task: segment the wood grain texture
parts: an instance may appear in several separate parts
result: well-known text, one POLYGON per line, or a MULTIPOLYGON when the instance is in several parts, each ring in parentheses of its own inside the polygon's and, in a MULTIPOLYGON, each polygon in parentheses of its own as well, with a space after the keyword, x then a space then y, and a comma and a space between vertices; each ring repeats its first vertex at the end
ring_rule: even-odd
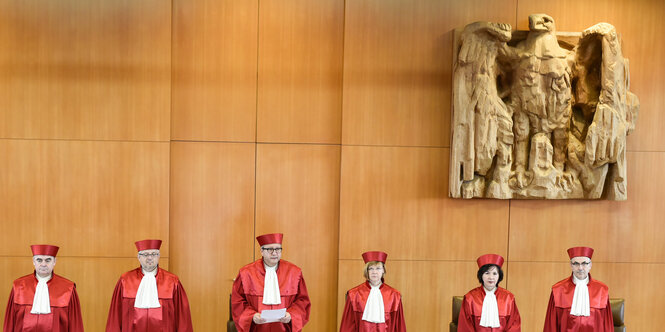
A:
POLYGON ((452 68, 452 30, 478 20, 515 23, 516 0, 492 1, 444 1, 422 0, 411 1, 389 0, 346 1, 344 63, 343 144, 449 146, 450 126, 450 103, 452 68))
POLYGON ((170 23, 171 6, 168 0, 129 1, 68 0, 45 3, 32 0, 28 1, 0 1, 0 138, 11 138, 134 140, 164 141, 169 139, 170 107, 171 28, 170 23))
POLYGON ((239 141, 249 142, 255 140, 256 122, 256 103, 258 16, 258 0, 244 1, 220 0, 204 0, 200 1, 176 0, 173 4, 173 88, 171 134, 174 140, 239 141))
MULTIPOLYGON (((612 263, 599 261, 594 253, 594 262, 591 272, 592 277, 603 282, 609 286, 609 293, 611 298, 622 298, 626 299, 625 314, 626 327, 631 330, 638 331, 653 331, 658 330, 657 325, 653 317, 657 317, 662 314, 660 310, 665 303, 663 299, 655 289, 659 289, 661 283, 659 275, 665 274, 665 264, 631 263, 612 263)), ((545 318, 552 285, 571 275, 569 262, 518 262, 512 261, 509 278, 512 292, 515 294, 522 320, 522 331, 537 331, 542 329, 545 318)))
POLYGON ((658 1, 629 1, 613 0, 607 1, 597 0, 580 2, 571 0, 557 1, 536 0, 519 3, 517 17, 520 29, 528 28, 528 15, 532 13, 547 13, 553 17, 558 31, 580 31, 600 22, 606 22, 615 26, 622 39, 623 53, 630 61, 631 79, 631 89, 640 99, 641 108, 635 132, 628 137, 628 150, 649 151, 665 151, 665 142, 659 138, 661 130, 665 125, 665 114, 657 111, 665 106, 665 96, 661 93, 663 84, 661 79, 665 74, 661 59, 665 58, 665 44, 660 41, 665 33, 665 23, 662 19, 665 8, 663 3, 658 1))
MULTIPOLYGON (((65 255, 110 257, 135 256, 134 241, 149 238, 169 239, 169 210, 168 193, 169 143, 81 141, 0 140, 0 218, 3 222, 3 231, 0 235, 0 255, 18 256, 30 254, 25 245, 41 242, 62 246, 65 255)), ((162 250, 168 252, 168 241, 162 250)))
POLYGON ((393 259, 408 260, 475 260, 480 254, 490 253, 507 254, 508 214, 508 201, 484 200, 455 200, 447 197, 448 179, 447 175, 449 148, 381 147, 363 147, 343 146, 342 151, 342 175, 340 213, 340 259, 354 259, 360 253, 379 247, 390 254, 393 259))
POLYGON ((344 23, 344 0, 267 0, 260 3, 259 26, 258 90, 257 111, 257 141, 264 142, 340 143, 341 121, 343 35, 344 23))
MULTIPOLYGON (((310 320, 306 327, 307 331, 330 331, 336 324, 336 316, 337 282, 335 278, 337 273, 339 209, 339 186, 340 146, 306 145, 259 144, 257 150, 256 223, 256 235, 278 232, 284 233, 283 258, 301 267, 307 285, 312 306, 310 320)), ((257 245, 255 245, 256 257, 261 257, 257 245)))
MULTIPOLYGON (((140 266, 136 257, 109 258, 95 257, 77 257, 63 256, 59 251, 54 272, 76 283, 76 287, 80 302, 85 331, 99 332, 104 331, 112 296, 117 282, 122 273, 136 268, 140 266)), ((9 294, 13 280, 33 272, 34 268, 31 263, 31 257, 0 257, 0 284, 3 288, 1 293, 5 296, 9 294)), ((169 258, 161 256, 160 261, 160 267, 169 270, 169 258)), ((5 309, 0 311, 0 320, 4 321, 5 309)), ((7 296, 2 298, 2 302, 6 304, 7 296)), ((186 283, 184 288, 188 290, 186 283)))
POLYGON ((662 240, 665 236, 665 227, 661 221, 662 210, 659 193, 665 186, 665 181, 660 174, 659 165, 665 164, 665 153, 628 152, 627 156, 628 162, 628 200, 624 202, 594 201, 515 201, 511 202, 510 231, 510 259, 522 261, 562 261, 568 259, 565 250, 570 247, 583 245, 593 247, 596 251, 594 258, 602 261, 621 262, 665 263, 665 244, 662 240))
POLYGON ((233 280, 241 266, 253 260, 254 208, 254 164, 255 143, 191 143, 172 143, 171 170, 171 208, 172 254, 171 259, 173 272, 179 275, 186 287, 192 309, 192 317, 195 330, 206 331, 219 331, 220 317, 225 320, 228 312, 228 298, 233 280))

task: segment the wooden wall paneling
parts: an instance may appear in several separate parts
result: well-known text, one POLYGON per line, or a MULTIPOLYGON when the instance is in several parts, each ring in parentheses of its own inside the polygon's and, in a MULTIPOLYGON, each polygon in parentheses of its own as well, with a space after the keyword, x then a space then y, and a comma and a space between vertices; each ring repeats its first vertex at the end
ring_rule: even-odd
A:
MULTIPOLYGON (((325 145, 299 145, 259 144, 257 151, 256 235, 277 232, 284 233, 283 258, 298 265, 303 271, 312 304, 310 320, 305 329, 309 331, 331 331, 336 325, 337 275, 339 208, 339 185, 340 147, 325 145)), ((254 243, 256 258, 260 257, 258 245, 254 243)))
POLYGON ((259 50, 257 120, 257 138, 259 142, 296 142, 319 143, 340 143, 341 121, 343 36, 344 22, 344 0, 321 0, 317 1, 297 0, 267 0, 260 3, 259 12, 259 50))
POLYGON ((227 319, 229 295, 239 268, 253 260, 254 214, 254 177, 255 145, 251 143, 174 143, 172 145, 171 192, 171 234, 172 252, 171 259, 172 271, 180 277, 188 294, 192 310, 194 329, 202 331, 219 331, 220 322, 227 319))
MULTIPOLYGON (((149 237, 168 239, 168 191, 169 143, 131 142, 73 141, 0 140, 0 219, 4 222, 1 240, 0 255, 19 256, 29 254, 25 247, 36 242, 51 243, 62 247, 66 255, 115 257, 135 255, 134 241, 149 237)), ((162 249, 168 253, 168 241, 162 249)))
POLYGON ((449 148, 370 147, 342 146, 342 171, 340 213, 340 259, 355 259, 358 254, 378 247, 387 252, 393 259, 440 260, 475 260, 479 255, 492 252, 506 256, 508 245, 508 201, 492 200, 456 200, 448 198, 448 170, 449 148))
POLYGON ((660 137, 661 128, 665 127, 665 115, 655 110, 661 110, 665 104, 665 98, 661 92, 663 88, 662 78, 665 74, 665 68, 661 64, 665 54, 665 43, 660 42, 661 37, 665 32, 665 23, 662 19, 665 9, 665 3, 658 1, 627 1, 615 0, 607 1, 599 0, 579 2, 570 0, 560 1, 537 0, 519 3, 517 17, 520 29, 528 29, 528 14, 545 12, 554 18, 557 30, 562 31, 580 31, 600 22, 606 22, 615 26, 622 39, 623 53, 630 61, 631 81, 631 89, 640 99, 641 108, 635 132, 628 137, 628 149, 643 151, 665 151, 665 143, 660 137))
MULTIPOLYGON (((93 257, 78 257, 62 256, 59 250, 54 272, 76 283, 77 291, 79 297, 85 330, 92 332, 104 332, 112 296, 117 282, 122 273, 136 268, 140 266, 136 257, 117 257, 113 258, 93 257)), ((11 289, 13 280, 33 272, 34 268, 30 256, 23 257, 0 257, 0 283, 1 287, 0 291, 3 295, 0 299, 3 305, 0 315, 0 320, 4 321, 5 307, 8 296, 11 289)), ((161 257, 159 266, 168 270, 169 257, 161 257)))
POLYGON ((173 65, 172 140, 242 141, 247 142, 255 140, 256 120, 258 1, 179 0, 173 2, 173 65))
POLYGON ((450 126, 450 98, 452 70, 452 51, 453 29, 479 20, 515 23, 516 0, 484 1, 452 1, 420 0, 410 1, 360 0, 346 2, 344 61, 343 144, 449 146, 450 126))
POLYGON ((84 139, 165 141, 169 139, 171 40, 170 18, 171 12, 170 1, 160 0, 134 1, 93 1, 67 0, 44 3, 40 1, 3 1, 0 5, 0 138, 84 139))
MULTIPOLYGON (((665 265, 660 263, 656 264, 644 263, 612 263, 599 260, 594 253, 594 264, 591 271, 591 276, 609 285, 610 298, 620 297, 626 299, 625 315, 626 327, 631 330, 638 331, 658 331, 660 324, 653 319, 662 314, 659 310, 665 302, 658 292, 652 291, 660 287, 659 275, 665 272, 665 265)), ((511 262, 510 289, 515 295, 522 320, 522 331, 539 331, 543 326, 552 285, 561 280, 571 275, 568 259, 560 262, 511 262)))
POLYGON ((665 244, 662 240, 665 236, 665 226, 661 221, 660 192, 665 186, 665 180, 660 174, 659 165, 665 164, 665 154, 660 152, 628 152, 628 200, 624 202, 604 201, 513 201, 511 205, 510 254, 511 259, 523 261, 556 261, 568 258, 565 249, 573 246, 582 245, 595 247, 594 258, 614 262, 640 262, 661 263, 665 262, 665 244))
MULTIPOLYGON (((390 253, 386 265, 387 274, 384 281, 401 292, 407 329, 415 331, 449 331, 449 324, 452 319, 452 296, 463 295, 471 289, 479 285, 476 277, 477 267, 475 261, 436 261, 432 260, 418 261, 411 261, 391 260, 390 253)), ((362 260, 351 260, 341 259, 339 266, 338 317, 338 328, 345 303, 345 292, 365 281, 361 272, 364 265, 362 260)))

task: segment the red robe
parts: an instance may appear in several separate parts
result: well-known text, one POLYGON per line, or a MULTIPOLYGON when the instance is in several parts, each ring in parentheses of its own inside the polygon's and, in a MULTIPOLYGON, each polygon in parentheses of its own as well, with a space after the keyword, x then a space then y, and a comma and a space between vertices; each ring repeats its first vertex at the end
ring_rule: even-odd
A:
POLYGON ((374 323, 362 320, 365 306, 371 290, 371 285, 367 281, 347 291, 346 302, 340 325, 340 332, 406 332, 406 329, 400 292, 384 283, 379 288, 384 302, 385 318, 385 323, 374 323))
POLYGON ((470 290, 465 296, 460 311, 458 319, 458 332, 488 331, 497 332, 517 332, 521 331, 521 318, 513 294, 505 289, 498 287, 495 293, 498 307, 500 328, 493 328, 480 326, 483 304, 486 293, 483 286, 470 290))
POLYGON ((143 273, 140 267, 122 274, 115 288, 109 312, 106 328, 106 332, 192 332, 193 330, 188 299, 184 289, 177 276, 159 267, 155 277, 157 286, 160 307, 147 309, 134 307, 135 300, 138 288, 143 277, 143 273))
POLYGON ((609 298, 608 286, 601 282, 593 279, 589 276, 589 281, 588 286, 590 305, 590 316, 574 316, 570 314, 575 288, 572 276, 561 281, 552 286, 552 290, 547 311, 547 315, 545 319, 544 332, 614 332, 612 313, 609 298))
POLYGON ((79 300, 74 283, 54 273, 48 282, 49 298, 51 309, 51 314, 30 314, 36 288, 38 282, 34 273, 15 280, 10 294, 5 316, 3 332, 84 332, 79 300))
POLYGON ((241 268, 233 284, 232 291, 232 315, 238 332, 254 332, 301 331, 309 319, 310 309, 310 301, 305 282, 300 268, 291 263, 281 259, 276 271, 281 298, 281 303, 277 305, 263 305, 263 297, 265 273, 264 260, 260 259, 241 268), (253 315, 266 309, 271 310, 285 308, 291 316, 291 322, 287 324, 277 322, 262 324, 253 324, 253 315))

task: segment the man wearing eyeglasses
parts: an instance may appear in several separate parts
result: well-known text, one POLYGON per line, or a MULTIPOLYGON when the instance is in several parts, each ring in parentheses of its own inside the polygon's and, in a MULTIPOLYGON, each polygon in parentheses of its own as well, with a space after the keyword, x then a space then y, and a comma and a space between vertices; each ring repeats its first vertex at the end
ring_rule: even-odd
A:
POLYGON ((547 314, 545 321, 544 332, 614 332, 612 314, 609 299, 608 286, 598 280, 592 279, 589 273, 592 266, 591 258, 593 254, 593 249, 588 247, 573 247, 568 250, 572 272, 571 276, 555 284, 552 288, 547 314))
POLYGON ((135 243, 138 253, 138 259, 141 266, 122 275, 117 284, 113 295, 106 326, 106 332, 151 332, 155 331, 182 332, 192 332, 193 330, 188 299, 184 289, 177 276, 159 267, 161 240, 143 240, 135 243))
POLYGON ((68 332, 84 332, 79 300, 76 290, 76 286, 73 282, 58 275, 53 272, 59 247, 51 245, 31 245, 32 259, 35 271, 14 281, 7 306, 3 328, 3 332, 20 332, 24 331, 43 332, 57 331, 68 332))
POLYGON ((301 269, 291 263, 281 259, 283 234, 278 233, 260 235, 256 238, 261 248, 262 258, 241 268, 233 284, 231 298, 232 304, 232 315, 238 332, 255 332, 300 331, 309 320, 310 302, 307 290, 301 269), (273 320, 267 319, 265 310, 275 310, 286 308, 286 312, 273 320))

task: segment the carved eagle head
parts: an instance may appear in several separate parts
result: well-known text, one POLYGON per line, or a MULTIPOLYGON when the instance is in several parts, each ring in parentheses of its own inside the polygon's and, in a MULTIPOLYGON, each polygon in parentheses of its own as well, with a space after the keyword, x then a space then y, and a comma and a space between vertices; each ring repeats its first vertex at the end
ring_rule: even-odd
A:
POLYGON ((547 32, 554 33, 555 29, 554 19, 550 16, 546 14, 530 14, 529 17, 529 27, 530 31, 547 32))

